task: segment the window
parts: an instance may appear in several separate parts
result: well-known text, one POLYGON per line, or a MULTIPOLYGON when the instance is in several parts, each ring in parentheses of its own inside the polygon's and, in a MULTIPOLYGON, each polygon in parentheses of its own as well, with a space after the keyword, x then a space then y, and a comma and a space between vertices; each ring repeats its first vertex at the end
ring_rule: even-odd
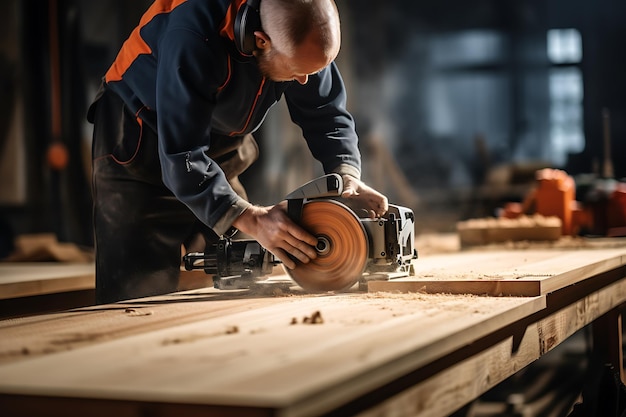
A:
POLYGON ((568 154, 581 152, 584 148, 585 142, 583 127, 583 83, 581 70, 578 66, 582 59, 582 40, 579 31, 575 29, 554 29, 547 32, 547 53, 551 66, 549 73, 550 121, 550 155, 553 162, 558 165, 564 165, 568 154))
POLYGON ((581 36, 578 30, 574 29, 554 29, 548 31, 547 40, 548 57, 551 62, 557 64, 576 64, 581 62, 582 58, 582 43, 581 36))

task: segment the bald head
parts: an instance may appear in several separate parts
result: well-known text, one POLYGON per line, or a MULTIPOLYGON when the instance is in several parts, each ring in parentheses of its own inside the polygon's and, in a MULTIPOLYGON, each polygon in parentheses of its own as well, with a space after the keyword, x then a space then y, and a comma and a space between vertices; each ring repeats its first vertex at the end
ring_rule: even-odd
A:
POLYGON ((289 56, 293 55, 296 49, 305 43, 309 43, 320 48, 321 52, 331 60, 338 54, 340 46, 340 23, 337 9, 333 0, 262 0, 260 6, 260 14, 264 32, 268 35, 275 49, 289 56))

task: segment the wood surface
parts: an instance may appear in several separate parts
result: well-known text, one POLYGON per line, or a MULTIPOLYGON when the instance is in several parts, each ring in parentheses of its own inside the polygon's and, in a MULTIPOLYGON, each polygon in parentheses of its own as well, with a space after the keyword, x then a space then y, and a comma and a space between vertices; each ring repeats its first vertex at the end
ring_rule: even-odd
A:
POLYGON ((211 298, 212 288, 171 298, 152 299, 130 304, 84 309, 75 312, 11 321, 2 324, 0 380, 0 394, 47 396, 63 398, 88 398, 106 400, 198 404, 222 408, 243 407, 274 410, 285 416, 319 415, 366 393, 494 331, 544 308, 545 298, 492 298, 471 296, 404 294, 369 294, 365 293, 228 299, 211 298), (320 312, 323 323, 306 324, 304 319, 320 312))
POLYGON ((264 291, 220 291, 210 288, 52 314, 0 321, 0 410, 10 410, 11 415, 66 416, 78 415, 105 416, 177 415, 284 416, 353 415, 356 410, 367 416, 445 416, 550 350, 574 332, 610 310, 626 302, 624 252, 608 250, 591 253, 538 251, 492 252, 448 255, 434 262, 434 255, 417 261, 433 262, 428 268, 453 271, 476 280, 502 272, 554 278, 538 297, 493 297, 462 294, 396 293, 392 292, 297 294, 268 289, 264 291))
POLYGON ((478 252, 471 251, 452 254, 429 255, 414 261, 415 276, 384 281, 368 281, 368 291, 445 293, 458 294, 472 294, 496 296, 537 296, 546 294, 617 267, 626 263, 626 247, 611 249, 549 250, 535 250, 513 251, 501 250, 478 252))

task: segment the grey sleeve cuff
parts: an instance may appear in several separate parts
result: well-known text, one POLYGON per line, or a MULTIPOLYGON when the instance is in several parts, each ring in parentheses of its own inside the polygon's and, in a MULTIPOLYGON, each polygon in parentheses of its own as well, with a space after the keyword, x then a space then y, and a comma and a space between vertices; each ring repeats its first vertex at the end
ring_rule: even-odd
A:
POLYGON ((218 221, 213 228, 216 234, 220 235, 231 235, 235 233, 229 233, 233 223, 243 212, 249 208, 252 204, 245 200, 241 198, 231 206, 227 211, 218 221))
POLYGON ((333 172, 342 175, 350 175, 360 180, 361 174, 359 170, 355 167, 351 165, 347 164, 343 163, 345 164, 341 164, 334 169, 333 168, 333 172))

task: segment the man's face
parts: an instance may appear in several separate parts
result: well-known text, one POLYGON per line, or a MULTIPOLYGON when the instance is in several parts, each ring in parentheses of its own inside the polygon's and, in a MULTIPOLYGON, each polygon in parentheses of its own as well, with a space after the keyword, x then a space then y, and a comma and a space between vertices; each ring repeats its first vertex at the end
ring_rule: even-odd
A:
POLYGON ((274 81, 280 82, 285 81, 297 81, 301 84, 306 84, 309 75, 316 74, 332 62, 335 56, 329 57, 325 56, 320 49, 314 42, 305 42, 295 49, 293 56, 289 56, 271 47, 264 49, 259 49, 255 53, 260 71, 266 77, 274 81))

